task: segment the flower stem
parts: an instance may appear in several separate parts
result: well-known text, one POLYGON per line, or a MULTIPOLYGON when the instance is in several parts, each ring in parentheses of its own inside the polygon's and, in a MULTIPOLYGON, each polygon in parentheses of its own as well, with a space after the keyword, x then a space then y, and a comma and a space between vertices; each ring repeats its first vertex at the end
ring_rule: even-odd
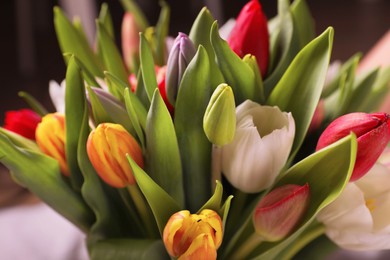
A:
POLYGON ((155 231, 153 227, 153 221, 151 218, 150 212, 147 206, 146 207, 147 204, 138 186, 136 185, 128 185, 127 188, 128 191, 133 200, 135 206, 146 229, 149 236, 154 237, 155 237, 155 231))
POLYGON ((252 233, 252 234, 247 240, 243 242, 239 248, 234 252, 230 258, 230 259, 235 260, 237 260, 246 259, 251 252, 259 245, 263 242, 263 238, 257 234, 256 233, 252 233))

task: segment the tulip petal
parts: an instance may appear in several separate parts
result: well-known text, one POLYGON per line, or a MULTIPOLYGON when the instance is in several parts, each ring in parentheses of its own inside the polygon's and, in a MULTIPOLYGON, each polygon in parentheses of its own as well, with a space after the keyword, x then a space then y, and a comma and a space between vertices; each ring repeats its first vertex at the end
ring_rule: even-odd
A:
POLYGON ((182 260, 196 260, 200 259, 205 260, 210 260, 217 259, 217 254, 215 246, 213 241, 210 235, 208 234, 201 234, 193 240, 190 246, 186 252, 177 259, 182 260))

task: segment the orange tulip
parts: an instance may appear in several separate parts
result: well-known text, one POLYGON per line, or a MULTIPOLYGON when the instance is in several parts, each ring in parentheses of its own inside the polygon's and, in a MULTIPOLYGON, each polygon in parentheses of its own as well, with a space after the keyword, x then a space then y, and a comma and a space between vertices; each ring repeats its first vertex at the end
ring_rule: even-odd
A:
POLYGON ((163 232, 163 241, 167 250, 170 255, 179 259, 217 259, 217 250, 221 244, 223 235, 222 226, 222 222, 220 216, 213 210, 206 209, 197 214, 192 214, 187 210, 183 210, 176 213, 171 216, 166 225, 163 232))
POLYGON ((136 183, 130 166, 125 155, 129 154, 136 163, 141 167, 143 167, 142 149, 132 135, 127 132, 124 127, 118 124, 108 123, 101 123, 96 129, 91 132, 87 141, 87 154, 93 166, 99 175, 105 182, 114 187, 121 188, 136 183))
POLYGON ((52 157, 57 160, 60 166, 61 172, 66 176, 70 175, 66 159, 65 146, 65 116, 60 113, 51 113, 43 116, 41 123, 39 123, 36 129, 35 136, 36 134, 36 141, 40 149, 46 154, 52 157))

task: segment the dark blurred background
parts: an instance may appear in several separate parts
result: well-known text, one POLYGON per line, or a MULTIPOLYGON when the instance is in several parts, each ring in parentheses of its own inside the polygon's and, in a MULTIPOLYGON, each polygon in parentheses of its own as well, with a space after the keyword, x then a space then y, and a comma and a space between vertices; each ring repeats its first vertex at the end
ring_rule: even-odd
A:
MULTIPOLYGON (((27 106, 17 93, 21 91, 26 91, 34 96, 50 109, 52 108, 48 93, 48 84, 49 80, 61 81, 65 75, 65 66, 58 45, 53 25, 53 6, 58 5, 64 6, 70 3, 81 3, 86 4, 88 0, 64 0, 60 1, 48 0, 1 0, 0 5, 0 52, 1 99, 0 106, 0 124, 3 124, 5 110, 19 109, 27 106)), ((366 53, 390 28, 390 0, 330 0, 326 1, 306 0, 316 22, 316 32, 320 33, 329 26, 334 26, 335 34, 332 60, 338 59, 345 60, 357 52, 366 53)), ((203 0, 165 0, 171 7, 171 20, 170 35, 176 36, 178 31, 188 32, 192 23, 203 5, 207 5, 214 15, 221 23, 231 17, 235 17, 247 0, 203 0)), ((138 0, 151 24, 155 24, 158 18, 159 10, 158 0, 138 0)), ((118 0, 107 0, 115 24, 117 40, 119 45, 120 28, 123 10, 118 0)), ((276 13, 276 0, 262 0, 261 3, 268 18, 273 17, 276 13)), ((89 13, 95 16, 103 1, 91 1, 93 7, 89 13)), ((75 12, 81 9, 76 8, 75 12)))

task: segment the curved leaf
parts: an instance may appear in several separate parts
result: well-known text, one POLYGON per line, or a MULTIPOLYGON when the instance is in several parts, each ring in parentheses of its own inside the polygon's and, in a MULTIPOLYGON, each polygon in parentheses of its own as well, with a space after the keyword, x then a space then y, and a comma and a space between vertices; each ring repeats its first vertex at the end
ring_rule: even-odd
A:
POLYGON ((315 38, 315 31, 314 20, 310 12, 310 10, 305 0, 297 0, 292 2, 291 7, 290 7, 296 30, 297 30, 299 42, 300 44, 300 48, 303 48, 304 46, 315 38))
POLYGON ((42 104, 31 95, 28 93, 23 91, 19 91, 21 92, 18 92, 19 97, 20 97, 25 100, 26 103, 37 113, 41 116, 43 116, 47 114, 48 112, 42 104))
POLYGON ((169 32, 170 12, 170 8, 168 4, 164 1, 160 1, 161 9, 160 15, 155 29, 156 37, 156 41, 154 53, 155 53, 155 57, 156 61, 155 61, 158 66, 162 66, 166 64, 167 57, 166 40, 167 37, 169 32))
POLYGON ((147 40, 143 34, 141 32, 140 37, 140 69, 142 73, 142 77, 144 86, 149 100, 151 100, 153 96, 154 92, 157 87, 157 83, 154 63, 152 51, 147 40))
POLYGON ((196 212, 209 198, 211 194, 211 145, 206 136, 203 129, 203 117, 211 95, 209 62, 206 50, 200 45, 196 54, 189 64, 184 74, 180 85, 176 102, 174 122, 175 128, 180 150, 183 170, 184 189, 186 196, 186 207, 192 212, 196 212))
POLYGON ((0 162, 6 166, 10 170, 13 177, 20 185, 26 187, 56 211, 82 230, 88 232, 94 220, 94 215, 79 194, 70 187, 67 182, 61 174, 58 162, 54 159, 45 155, 30 150, 18 148, 4 135, 0 133, 0 162))
POLYGON ((282 111, 291 112, 295 121, 296 129, 294 142, 290 158, 296 154, 303 141, 320 97, 324 82, 329 62, 333 39, 333 28, 328 28, 327 30, 311 42, 304 48, 300 51, 272 92, 267 101, 268 105, 278 106, 282 111))
POLYGON ((180 157, 180 153, 174 126, 169 112, 158 90, 156 90, 153 97, 151 106, 148 113, 146 128, 146 133, 148 172, 152 179, 172 197, 182 207, 184 207, 184 196, 182 172, 182 167, 180 157))

